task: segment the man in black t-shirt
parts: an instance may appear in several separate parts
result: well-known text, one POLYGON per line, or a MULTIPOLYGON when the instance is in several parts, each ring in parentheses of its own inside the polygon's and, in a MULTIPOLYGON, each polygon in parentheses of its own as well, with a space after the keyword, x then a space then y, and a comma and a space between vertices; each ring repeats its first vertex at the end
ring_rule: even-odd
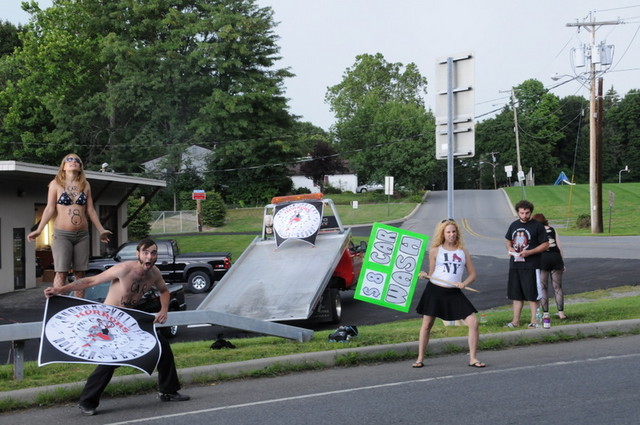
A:
POLYGON ((548 248, 548 238, 545 228, 540 222, 531 219, 534 208, 532 203, 522 199, 514 206, 519 218, 510 225, 505 236, 505 243, 510 259, 510 265, 507 295, 513 302, 513 320, 506 325, 512 328, 519 326, 521 312, 525 300, 529 302, 531 313, 531 319, 528 328, 536 328, 536 310, 538 306, 540 263, 541 253, 548 248))

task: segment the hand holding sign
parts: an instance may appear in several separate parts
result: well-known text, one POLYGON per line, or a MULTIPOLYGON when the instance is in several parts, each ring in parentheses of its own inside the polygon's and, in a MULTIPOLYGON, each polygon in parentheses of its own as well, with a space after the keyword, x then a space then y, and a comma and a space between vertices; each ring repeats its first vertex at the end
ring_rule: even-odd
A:
POLYGON ((377 223, 373 227, 364 262, 355 293, 353 298, 405 312, 409 311, 419 272, 428 242, 429 237, 393 227, 377 223))

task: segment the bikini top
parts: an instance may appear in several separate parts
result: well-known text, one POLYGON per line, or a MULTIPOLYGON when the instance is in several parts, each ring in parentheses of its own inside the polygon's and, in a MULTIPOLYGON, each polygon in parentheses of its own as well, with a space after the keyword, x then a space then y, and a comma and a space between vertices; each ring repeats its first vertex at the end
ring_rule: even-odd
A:
MULTIPOLYGON (((68 206, 73 205, 74 203, 70 196, 68 195, 66 191, 60 195, 60 196, 57 202, 58 204, 68 206)), ((80 205, 86 205, 87 201, 87 198, 84 192, 81 192, 79 196, 77 198, 75 202, 75 204, 80 205)))

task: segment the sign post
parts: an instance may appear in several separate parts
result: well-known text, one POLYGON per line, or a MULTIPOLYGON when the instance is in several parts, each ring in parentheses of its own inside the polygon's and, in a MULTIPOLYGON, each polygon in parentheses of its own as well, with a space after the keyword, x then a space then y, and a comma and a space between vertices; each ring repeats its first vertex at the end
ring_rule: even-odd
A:
POLYGON ((454 57, 440 58, 437 63, 436 74, 437 93, 436 104, 436 159, 447 159, 447 165, 448 217, 454 218, 453 198, 454 180, 453 159, 471 157, 475 156, 474 92, 473 88, 474 70, 474 58, 470 53, 454 57))
POLYGON ((194 190, 192 194, 192 199, 196 201, 197 205, 196 206, 197 222, 198 228, 198 232, 202 232, 202 208, 201 201, 206 199, 206 192, 203 190, 194 190))

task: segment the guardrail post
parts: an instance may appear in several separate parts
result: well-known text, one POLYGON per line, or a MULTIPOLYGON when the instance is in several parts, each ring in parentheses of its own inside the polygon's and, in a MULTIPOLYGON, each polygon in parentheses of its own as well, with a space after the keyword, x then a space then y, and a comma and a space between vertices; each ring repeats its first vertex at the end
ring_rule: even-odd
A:
POLYGON ((19 340, 17 341, 12 341, 13 363, 14 364, 13 371, 13 376, 14 380, 19 381, 23 380, 24 376, 24 352, 25 340, 19 340))

